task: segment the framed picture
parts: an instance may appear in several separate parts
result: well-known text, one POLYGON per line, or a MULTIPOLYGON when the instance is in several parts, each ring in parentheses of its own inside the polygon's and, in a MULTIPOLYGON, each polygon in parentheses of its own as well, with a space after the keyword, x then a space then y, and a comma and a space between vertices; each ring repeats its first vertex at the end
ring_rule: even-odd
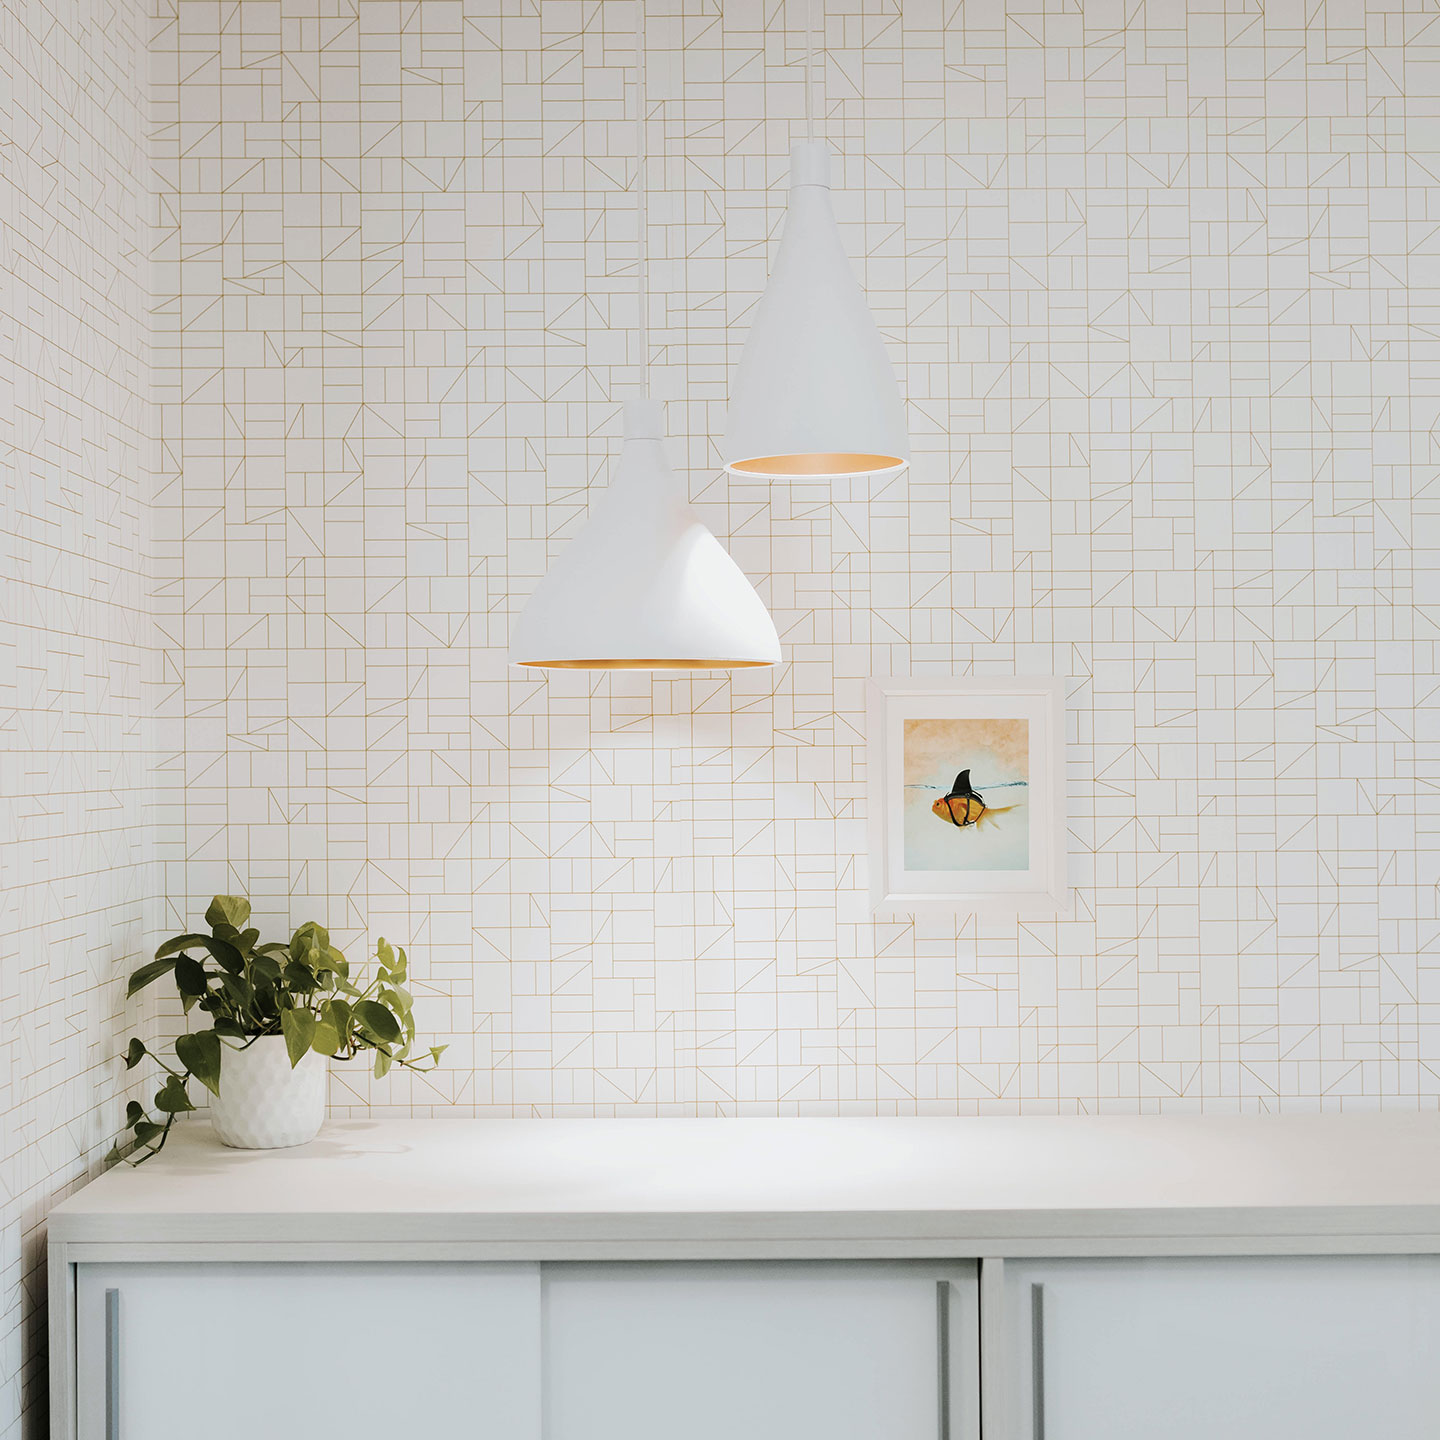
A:
POLYGON ((896 677, 870 681, 868 711, 868 773, 870 897, 876 912, 942 911, 1051 915, 1068 910, 1064 682, 1053 678, 979 678, 923 679, 896 677))

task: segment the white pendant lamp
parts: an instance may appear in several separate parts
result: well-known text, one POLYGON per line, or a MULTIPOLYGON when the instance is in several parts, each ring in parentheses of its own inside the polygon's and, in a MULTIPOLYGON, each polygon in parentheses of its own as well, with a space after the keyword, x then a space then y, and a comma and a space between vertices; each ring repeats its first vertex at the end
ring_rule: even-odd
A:
POLYGON ((645 253, 643 0, 636 0, 637 167, 639 341, 642 372, 642 397, 625 405, 622 453, 611 485, 594 504, 583 528, 561 553, 525 607, 512 633, 509 660, 519 666, 597 670, 720 670, 773 665, 781 660, 778 635, 762 601, 737 565, 688 504, 664 456, 663 405, 645 395, 649 353, 645 253))
POLYGON ((625 405, 624 444, 612 484, 594 505, 583 529, 557 559, 523 611, 511 638, 510 660, 519 666, 581 669, 712 670, 772 665, 781 659, 778 635, 762 602, 738 566, 687 504, 664 457, 661 402, 641 398, 625 405))
POLYGON ((842 244, 830 199, 829 146, 815 138, 811 74, 815 47, 812 32, 806 58, 807 140, 792 147, 789 202, 786 224, 773 271, 746 340, 735 379, 722 455, 731 473, 780 477, 898 472, 908 464, 911 449, 896 374, 842 244))

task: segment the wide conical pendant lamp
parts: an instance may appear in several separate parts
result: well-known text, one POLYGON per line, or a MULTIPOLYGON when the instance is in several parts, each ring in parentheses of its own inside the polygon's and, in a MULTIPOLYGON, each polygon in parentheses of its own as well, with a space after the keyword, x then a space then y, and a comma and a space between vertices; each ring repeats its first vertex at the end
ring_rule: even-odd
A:
POLYGON ((661 402, 643 399, 625 405, 625 438, 613 482, 592 508, 584 528, 557 559, 526 606, 513 632, 510 659, 518 665, 581 669, 719 669, 772 665, 781 660, 778 636, 763 603, 737 565, 686 502, 665 460, 661 402))
POLYGON ((812 39, 807 49, 806 108, 811 138, 792 147, 788 215, 774 268, 744 346, 733 386, 722 457, 731 473, 773 476, 826 476, 899 471, 910 461, 909 438, 897 378, 864 295, 843 248, 831 202, 828 145, 813 138, 812 39))
MULTIPOLYGON (((512 664, 537 668, 673 670, 712 670, 774 665, 781 659, 778 635, 762 601, 728 553, 691 508, 666 462, 662 404, 645 396, 625 405, 623 446, 612 483, 592 507, 584 527, 559 555, 523 610, 512 635, 509 657, 512 664)), ((642 378, 648 366, 643 119, 643 7, 637 0, 636 44, 639 259, 637 280, 642 378)))

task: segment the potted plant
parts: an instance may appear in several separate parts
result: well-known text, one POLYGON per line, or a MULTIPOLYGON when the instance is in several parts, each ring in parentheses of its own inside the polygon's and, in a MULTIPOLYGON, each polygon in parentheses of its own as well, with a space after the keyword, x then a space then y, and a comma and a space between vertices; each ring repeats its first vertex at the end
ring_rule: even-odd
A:
POLYGON ((167 1075, 152 1103, 160 1118, 153 1118, 137 1100, 127 1104, 125 1130, 107 1158, 139 1164, 162 1149, 178 1114, 195 1110, 187 1088, 193 1077, 211 1093, 211 1122, 221 1143, 240 1148, 272 1148, 305 1143, 317 1134, 325 1115, 326 1059, 350 1060, 363 1052, 374 1054, 374 1075, 383 1077, 395 1063, 419 1070, 433 1069, 445 1047, 431 1047, 424 1063, 410 1058, 415 1032, 405 950, 378 940, 376 976, 364 986, 351 978, 349 964, 320 924, 301 924, 288 942, 259 943, 259 931, 249 927, 252 906, 242 897, 216 896, 205 913, 211 934, 187 933, 168 940, 129 979, 127 999, 165 975, 172 975, 187 1016, 196 1010, 210 1022, 174 1040, 174 1065, 133 1037, 122 1059, 130 1070, 149 1054, 167 1075))

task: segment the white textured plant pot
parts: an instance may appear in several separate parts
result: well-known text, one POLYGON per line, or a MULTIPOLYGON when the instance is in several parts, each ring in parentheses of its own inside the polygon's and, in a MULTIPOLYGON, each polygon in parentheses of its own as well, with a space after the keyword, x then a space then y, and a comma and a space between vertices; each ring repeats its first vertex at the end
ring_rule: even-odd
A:
POLYGON ((227 1147, 255 1149, 280 1148, 307 1143, 316 1136, 325 1118, 327 1070, 326 1058, 311 1051, 292 1069, 283 1036, 263 1036, 242 1049, 239 1041, 223 1040, 219 1093, 210 1100, 211 1123, 218 1139, 227 1147))

